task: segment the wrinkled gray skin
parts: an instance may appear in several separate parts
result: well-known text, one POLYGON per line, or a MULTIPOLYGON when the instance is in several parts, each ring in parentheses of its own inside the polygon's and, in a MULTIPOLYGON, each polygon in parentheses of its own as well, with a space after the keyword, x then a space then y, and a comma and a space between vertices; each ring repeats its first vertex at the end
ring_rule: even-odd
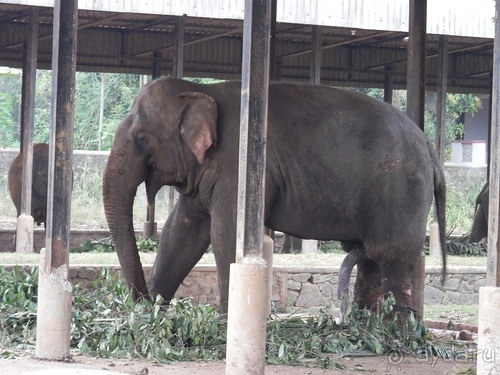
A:
POLYGON ((488 221, 489 199, 489 184, 490 183, 486 182, 476 199, 475 213, 471 230, 468 240, 473 243, 484 242, 487 237, 488 233, 488 221))
MULTIPOLYGON (((48 160, 49 148, 48 144, 41 143, 33 145, 33 163, 32 186, 31 211, 34 221, 38 225, 45 224, 46 220, 47 202, 48 166, 48 160)), ((9 191, 11 199, 16 207, 18 217, 21 213, 22 178, 23 170, 23 155, 21 152, 13 161, 9 169, 8 176, 9 191)))
MULTIPOLYGON (((342 241, 347 251, 359 248, 365 261, 359 262, 357 303, 370 307, 383 292, 392 291, 398 304, 413 305, 412 291, 416 273, 415 267, 424 243, 427 216, 434 196, 444 250, 445 206, 445 179, 431 146, 421 130, 401 112, 382 102, 354 92, 319 86, 272 83, 269 90, 264 222, 267 227, 298 237, 342 241)), ((136 99, 132 111, 119 125, 105 171, 103 189, 105 212, 125 279, 135 298, 160 294, 167 301, 171 299, 180 284, 211 243, 218 269, 221 311, 227 310, 229 265, 235 260, 236 215, 239 143, 240 82, 201 85, 175 79, 161 78, 145 86, 136 99), (134 237, 132 208, 137 186, 145 180, 148 199, 152 200, 162 185, 174 185, 180 196, 162 231, 159 248, 152 270, 146 283, 134 237)))

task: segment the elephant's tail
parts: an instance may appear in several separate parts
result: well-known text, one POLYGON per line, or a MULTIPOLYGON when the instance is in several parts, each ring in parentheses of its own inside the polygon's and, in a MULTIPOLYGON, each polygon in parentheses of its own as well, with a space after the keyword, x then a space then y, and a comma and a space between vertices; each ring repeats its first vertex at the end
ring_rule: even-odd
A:
POLYGON ((434 197, 435 215, 439 228, 439 239, 442 255, 443 266, 442 273, 442 281, 443 283, 446 275, 446 263, 447 247, 445 238, 446 234, 446 188, 445 177, 443 169, 432 146, 428 143, 430 153, 433 159, 434 171, 434 197))

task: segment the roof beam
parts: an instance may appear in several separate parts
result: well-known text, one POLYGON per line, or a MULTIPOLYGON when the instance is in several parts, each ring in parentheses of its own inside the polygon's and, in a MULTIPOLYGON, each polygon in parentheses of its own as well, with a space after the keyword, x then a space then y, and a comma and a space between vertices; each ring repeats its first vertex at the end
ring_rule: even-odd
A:
MULTIPOLYGON (((321 46, 321 50, 324 50, 341 46, 347 45, 374 38, 391 34, 394 33, 391 31, 384 31, 382 32, 378 32, 363 36, 351 39, 345 40, 341 42, 323 45, 321 46)), ((279 56, 281 59, 294 56, 298 56, 311 53, 313 49, 310 48, 302 50, 285 54, 279 56)))

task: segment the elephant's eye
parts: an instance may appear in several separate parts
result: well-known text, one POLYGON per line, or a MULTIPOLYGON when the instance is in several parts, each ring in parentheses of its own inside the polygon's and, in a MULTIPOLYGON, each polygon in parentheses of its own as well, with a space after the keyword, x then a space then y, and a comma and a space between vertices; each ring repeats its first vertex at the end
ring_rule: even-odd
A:
POLYGON ((149 139, 147 135, 143 133, 139 133, 136 138, 136 143, 138 147, 143 148, 147 148, 149 143, 149 139))

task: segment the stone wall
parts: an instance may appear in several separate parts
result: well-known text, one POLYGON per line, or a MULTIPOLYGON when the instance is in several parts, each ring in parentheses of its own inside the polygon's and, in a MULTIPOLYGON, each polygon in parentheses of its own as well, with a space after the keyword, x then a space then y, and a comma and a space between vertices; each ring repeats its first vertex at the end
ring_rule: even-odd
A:
MULTIPOLYGON (((322 308, 334 308, 338 306, 336 295, 337 286, 338 268, 326 267, 274 267, 272 302, 275 309, 280 312, 291 312, 295 311, 316 312, 322 308)), ((425 303, 431 305, 467 304, 472 305, 478 303, 479 288, 485 285, 486 267, 449 267, 446 282, 441 285, 441 267, 426 267, 426 277, 425 303)), ((176 297, 192 297, 195 302, 217 306, 219 302, 217 273, 214 265, 198 265, 191 271, 177 291, 176 297)), ((80 266, 70 268, 70 278, 74 284, 79 283, 88 284, 100 276, 100 266, 80 266)), ((119 271, 119 267, 111 265, 110 269, 114 272, 119 271)), ((351 279, 351 287, 354 282, 354 274, 351 279)))
POLYGON ((446 163, 444 167, 445 177, 446 175, 447 190, 451 190, 460 195, 468 191, 472 185, 477 195, 486 181, 486 174, 487 170, 485 165, 468 164, 460 163, 452 164, 454 163, 446 163))

